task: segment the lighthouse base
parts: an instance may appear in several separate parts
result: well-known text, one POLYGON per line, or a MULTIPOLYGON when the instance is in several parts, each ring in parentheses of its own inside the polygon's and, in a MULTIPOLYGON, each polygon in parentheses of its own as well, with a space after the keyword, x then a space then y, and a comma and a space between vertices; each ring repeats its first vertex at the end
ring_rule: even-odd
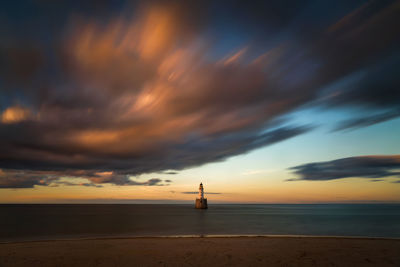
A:
POLYGON ((201 199, 196 199, 196 201, 195 208, 198 209, 207 209, 208 207, 207 203, 207 199, 205 198, 201 199))

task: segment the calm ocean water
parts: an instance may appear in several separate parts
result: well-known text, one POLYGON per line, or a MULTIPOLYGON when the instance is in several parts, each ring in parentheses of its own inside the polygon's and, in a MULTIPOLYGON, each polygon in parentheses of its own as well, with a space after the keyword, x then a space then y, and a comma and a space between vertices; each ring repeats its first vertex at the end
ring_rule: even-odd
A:
POLYGON ((279 204, 263 205, 216 205, 210 204, 208 210, 196 210, 193 205, 112 204, 86 205, 71 205, 56 204, 52 205, 0 205, 0 241, 49 239, 87 237, 151 236, 188 235, 284 235, 318 235, 341 236, 388 237, 400 238, 400 205, 390 204, 341 204, 283 205, 279 204))

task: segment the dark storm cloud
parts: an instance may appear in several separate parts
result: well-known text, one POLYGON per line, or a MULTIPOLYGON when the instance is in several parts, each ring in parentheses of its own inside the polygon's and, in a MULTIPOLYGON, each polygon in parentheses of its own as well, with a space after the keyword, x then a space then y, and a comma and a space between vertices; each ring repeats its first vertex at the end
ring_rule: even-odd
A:
POLYGON ((59 176, 82 177, 95 184, 108 183, 118 185, 162 185, 160 178, 140 182, 130 177, 141 173, 161 172, 172 174, 179 170, 221 160, 297 136, 314 128, 310 126, 291 125, 281 118, 304 105, 317 105, 328 109, 347 107, 364 109, 366 115, 349 119, 338 126, 339 130, 367 126, 398 117, 400 108, 399 81, 400 44, 399 1, 337 1, 323 4, 319 1, 295 1, 289 4, 278 1, 238 1, 216 2, 200 1, 193 5, 182 1, 174 1, 167 6, 164 1, 134 2, 102 2, 91 9, 92 4, 76 4, 72 1, 54 3, 29 1, 25 3, 7 3, 0 12, 2 40, 0 47, 0 169, 10 174, 1 181, 7 187, 48 185, 59 176))
MULTIPOLYGON (((366 178, 368 179, 373 178, 400 177, 400 155, 392 155, 390 156, 373 156, 351 157, 331 161, 310 163, 289 168, 300 178, 289 179, 289 181, 305 180, 310 181, 323 181, 356 177, 357 178, 366 178)), ((381 180, 373 179, 370 181, 379 181, 381 180)))

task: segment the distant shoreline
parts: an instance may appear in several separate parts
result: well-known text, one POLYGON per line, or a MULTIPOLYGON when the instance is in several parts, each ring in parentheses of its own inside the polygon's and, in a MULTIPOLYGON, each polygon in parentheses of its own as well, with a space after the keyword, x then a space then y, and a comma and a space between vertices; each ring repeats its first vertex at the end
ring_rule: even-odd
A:
MULTIPOLYGON (((0 203, 0 205, 42 205, 184 205, 186 206, 191 205, 195 206, 195 200, 191 201, 179 202, 158 202, 154 203, 150 202, 136 202, 138 203, 122 202, 77 202, 43 203, 42 202, 32 203, 0 203)), ((211 202, 210 205, 216 205, 214 206, 223 205, 400 205, 400 202, 332 202, 310 203, 241 203, 211 202)))
POLYGON ((396 240, 400 241, 400 238, 396 237, 386 237, 352 236, 341 236, 319 235, 279 235, 267 234, 263 235, 249 234, 240 234, 214 235, 174 235, 144 236, 103 236, 95 237, 97 236, 89 237, 56 238, 48 239, 38 239, 18 240, 0 241, 0 244, 32 243, 41 242, 80 241, 101 240, 118 240, 141 239, 191 239, 212 238, 210 239, 219 238, 300 238, 323 239, 350 239, 373 240, 396 240))

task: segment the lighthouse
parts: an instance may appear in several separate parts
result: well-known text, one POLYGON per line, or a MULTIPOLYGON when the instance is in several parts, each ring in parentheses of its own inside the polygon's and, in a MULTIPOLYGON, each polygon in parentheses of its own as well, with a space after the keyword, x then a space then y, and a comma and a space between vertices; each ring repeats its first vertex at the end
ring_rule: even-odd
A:
POLYGON ((196 209, 206 209, 208 208, 207 204, 207 200, 208 199, 204 198, 204 190, 203 185, 204 184, 200 183, 199 190, 199 195, 197 199, 196 197, 196 203, 195 205, 196 209))

